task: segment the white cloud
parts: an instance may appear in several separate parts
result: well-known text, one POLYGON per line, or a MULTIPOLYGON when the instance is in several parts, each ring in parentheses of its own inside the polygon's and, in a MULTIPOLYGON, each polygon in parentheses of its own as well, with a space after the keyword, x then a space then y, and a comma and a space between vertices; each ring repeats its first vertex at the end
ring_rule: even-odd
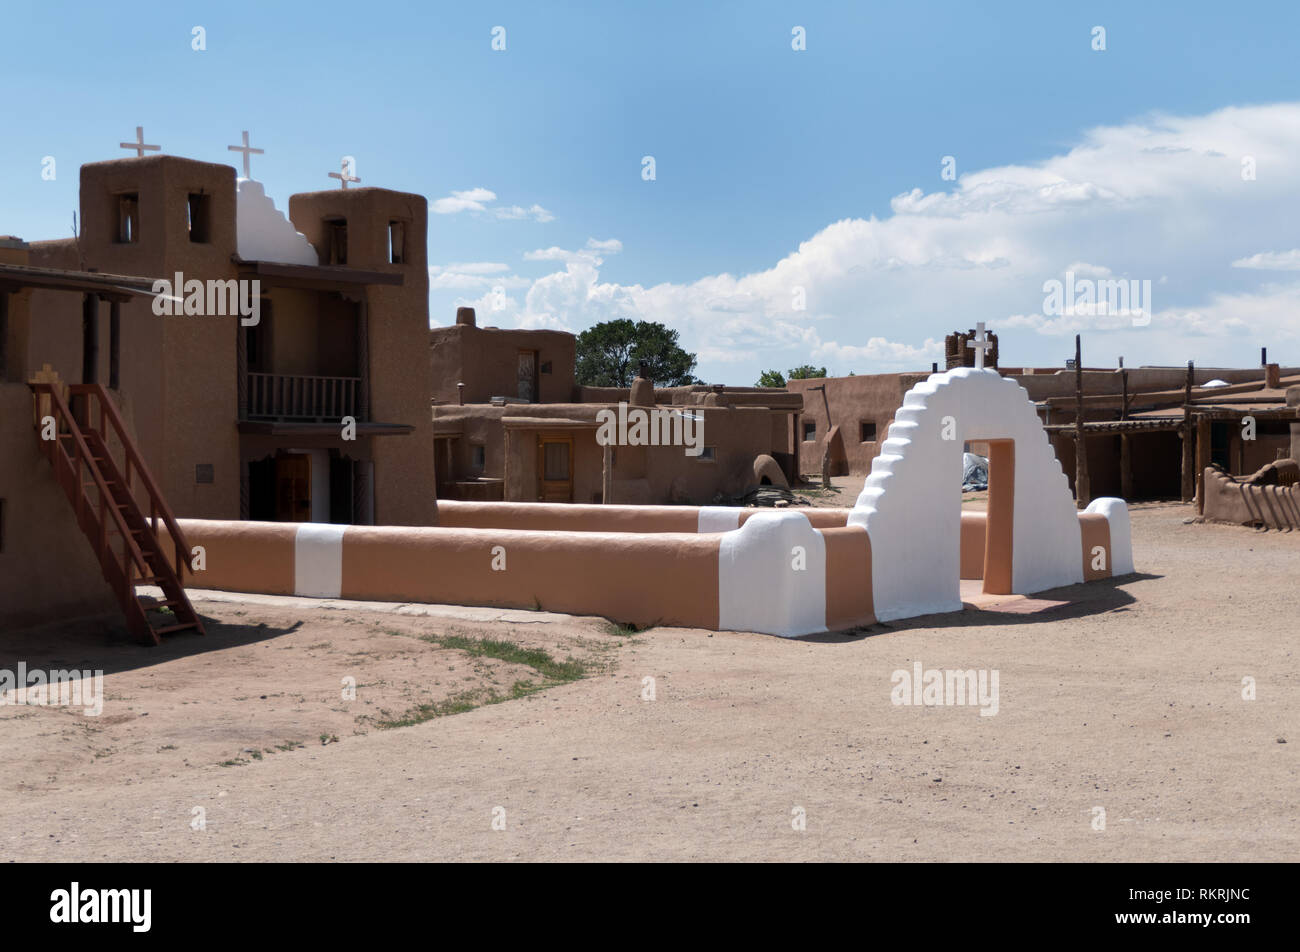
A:
POLYGON ((1237 268, 1261 270, 1271 270, 1300 271, 1300 249, 1293 249, 1285 252, 1262 252, 1246 257, 1237 259, 1232 262, 1232 267, 1237 268))
POLYGON ((711 274, 689 281, 645 286, 602 281, 603 258, 623 250, 620 242, 591 240, 577 251, 553 246, 526 253, 527 262, 556 262, 562 269, 538 278, 501 308, 501 323, 580 329, 619 316, 658 321, 680 331, 683 345, 700 355, 700 376, 746 383, 761 369, 815 361, 837 372, 928 368, 945 334, 985 321, 999 330, 1002 361, 1009 365, 1061 365, 1062 336, 1083 331, 1088 363, 1177 364, 1191 358, 1204 365, 1253 365, 1262 344, 1284 362, 1300 365, 1300 279, 1259 284, 1255 271, 1300 271, 1300 251, 1256 253, 1259 248, 1286 248, 1295 241, 1293 211, 1300 198, 1300 103, 1227 108, 1202 116, 1158 116, 1084 131, 1075 147, 1044 160, 969 172, 946 191, 911 190, 895 197, 885 218, 848 218, 829 224, 773 264, 741 275, 711 274), (1051 316, 1044 313, 1044 283, 1069 271, 1079 278, 1146 281, 1156 286, 1153 319, 1144 327, 1120 315, 1051 316), (1253 158, 1258 177, 1242 179, 1242 158, 1253 158))
POLYGON ((430 209, 436 214, 454 214, 464 211, 476 211, 481 212, 486 210, 486 203, 494 201, 497 197, 495 193, 485 188, 475 188, 462 191, 453 191, 450 196, 438 199, 430 204, 430 209))
POLYGON ((555 217, 551 212, 537 203, 526 208, 520 205, 500 206, 491 205, 497 200, 497 194, 489 189, 479 187, 460 191, 452 191, 450 195, 430 202, 429 207, 434 214, 450 215, 465 212, 481 213, 499 220, 524 220, 529 219, 542 223, 553 221, 555 217))

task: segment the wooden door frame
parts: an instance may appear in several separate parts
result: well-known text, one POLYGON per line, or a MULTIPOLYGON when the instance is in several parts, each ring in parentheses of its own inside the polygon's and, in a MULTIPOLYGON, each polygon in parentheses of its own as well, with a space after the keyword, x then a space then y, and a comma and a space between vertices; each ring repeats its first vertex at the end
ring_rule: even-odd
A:
POLYGON ((560 434, 537 433, 537 497, 539 501, 546 501, 545 483, 558 481, 545 479, 545 443, 563 443, 568 445, 568 502, 573 502, 575 462, 575 441, 572 433, 560 434))

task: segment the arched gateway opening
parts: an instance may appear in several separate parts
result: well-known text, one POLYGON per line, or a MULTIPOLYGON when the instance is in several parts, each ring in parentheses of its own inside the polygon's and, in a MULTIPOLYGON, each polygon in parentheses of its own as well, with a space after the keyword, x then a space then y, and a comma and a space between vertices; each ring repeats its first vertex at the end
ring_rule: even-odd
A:
POLYGON ((983 591, 989 594, 1027 593, 1083 581, 1079 519, 1069 486, 1025 389, 991 369, 959 368, 930 376, 907 393, 848 522, 868 529, 874 551, 891 553, 888 559, 872 559, 872 584, 877 617, 883 620, 961 609, 962 523, 961 481, 963 448, 969 442, 988 443, 990 452, 989 499, 984 528, 983 591))

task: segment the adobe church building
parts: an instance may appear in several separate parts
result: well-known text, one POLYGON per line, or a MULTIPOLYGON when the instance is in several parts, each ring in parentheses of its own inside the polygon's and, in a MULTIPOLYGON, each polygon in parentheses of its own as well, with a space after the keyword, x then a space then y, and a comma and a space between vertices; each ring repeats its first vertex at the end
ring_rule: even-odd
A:
POLYGON ((0 628, 111 613, 116 597, 133 631, 147 638, 151 632, 134 612, 135 590, 124 581, 168 574, 156 561, 161 528, 141 522, 154 500, 179 517, 430 526, 437 520, 426 350, 428 323, 425 197, 377 188, 345 188, 291 196, 287 218, 253 179, 237 179, 231 166, 166 155, 138 156, 82 166, 77 237, 50 241, 0 240, 0 628), (32 380, 65 395, 67 415, 58 415, 59 452, 51 456, 34 423, 32 380), (101 439, 121 470, 135 506, 105 477, 75 445, 101 439), (101 384, 123 421, 123 440, 99 415, 101 384), (136 553, 114 554, 127 535, 135 535, 136 553), (69 422, 90 409, 79 436, 69 422), (86 543, 108 531, 108 549, 86 543), (104 505, 124 511, 128 522, 104 513, 104 505), (238 314, 241 290, 250 313, 238 314), (122 453, 139 453, 135 469, 122 453))
POLYGON ((631 388, 595 388, 575 383, 576 338, 567 332, 479 327, 473 308, 459 308, 455 325, 430 331, 438 496, 443 500, 647 504, 706 504, 721 500, 735 501, 764 484, 785 487, 797 480, 796 434, 801 395, 753 388, 694 386, 659 388, 639 377, 631 388), (698 434, 699 454, 687 454, 683 445, 606 445, 600 437, 603 414, 617 414, 621 402, 630 410, 654 411, 687 434, 698 434))
POLYGON ((247 327, 237 314, 191 314, 157 315, 149 294, 120 303, 39 290, 30 292, 31 329, 23 351, 11 355, 17 381, 48 362, 65 382, 102 382, 117 394, 142 452, 176 514, 201 518, 427 525, 435 522, 426 354, 409 344, 427 332, 426 200, 422 196, 374 188, 339 189, 291 196, 287 220, 255 180, 239 179, 230 166, 159 154, 88 164, 81 169, 79 237, 30 243, 27 252, 30 265, 176 280, 260 282, 260 321, 247 327), (355 439, 344 439, 344 417, 355 419, 355 439))

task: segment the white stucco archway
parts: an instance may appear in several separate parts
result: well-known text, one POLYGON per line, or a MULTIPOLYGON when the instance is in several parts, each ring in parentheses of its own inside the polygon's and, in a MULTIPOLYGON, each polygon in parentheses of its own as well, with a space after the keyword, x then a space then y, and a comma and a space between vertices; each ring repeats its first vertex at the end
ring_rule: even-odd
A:
POLYGON ((1011 592, 1024 594, 1083 581, 1080 526, 1073 496, 1028 394, 1020 385, 990 369, 959 368, 930 376, 907 392, 848 522, 867 528, 873 549, 872 580, 876 615, 881 621, 960 609, 960 544, 962 451, 965 441, 1014 441, 1014 481, 1012 509, 1011 592))

